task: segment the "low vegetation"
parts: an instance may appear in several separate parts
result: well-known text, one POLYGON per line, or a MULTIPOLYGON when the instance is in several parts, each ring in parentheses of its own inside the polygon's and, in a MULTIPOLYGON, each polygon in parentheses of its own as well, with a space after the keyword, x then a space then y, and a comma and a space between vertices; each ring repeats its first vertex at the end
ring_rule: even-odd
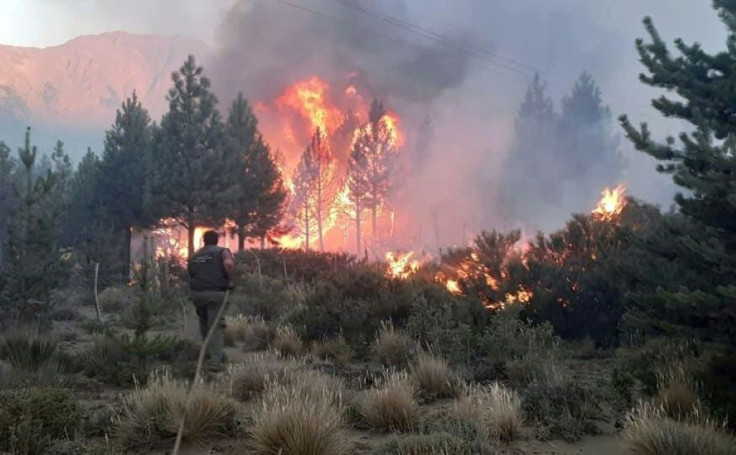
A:
POLYGON ((390 431, 411 431, 418 427, 420 416, 419 406, 416 400, 414 386, 406 373, 386 372, 382 381, 378 387, 365 391, 359 403, 359 412, 363 419, 375 429, 390 431))

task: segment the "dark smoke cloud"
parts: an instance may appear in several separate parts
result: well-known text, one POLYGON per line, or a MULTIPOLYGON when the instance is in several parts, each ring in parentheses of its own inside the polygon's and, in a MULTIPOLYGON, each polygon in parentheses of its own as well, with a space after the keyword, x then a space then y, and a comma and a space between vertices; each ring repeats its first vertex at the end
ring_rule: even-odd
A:
MULTIPOLYGON (((642 85, 637 78, 642 69, 633 42, 646 34, 640 22, 645 15, 652 15, 668 41, 684 34, 686 41, 702 41, 707 49, 722 49, 723 33, 715 14, 703 0, 595 2, 588 0, 345 0, 288 0, 315 12, 308 12, 276 0, 240 0, 226 13, 218 34, 219 51, 207 67, 225 103, 241 90, 252 100, 272 99, 295 80, 316 76, 339 81, 352 71, 359 71, 372 92, 398 113, 410 137, 405 149, 414 154, 421 125, 431 118, 432 132, 428 150, 422 150, 422 172, 412 176, 413 189, 401 196, 412 212, 420 245, 432 248, 465 242, 469 233, 506 225, 493 202, 518 107, 536 70, 548 84, 548 95, 558 104, 582 72, 588 70, 601 88, 604 104, 609 105, 614 117, 626 112, 636 121, 649 121, 659 136, 678 132, 683 125, 665 120, 649 106, 649 101, 660 93, 642 85), (451 45, 415 33, 360 11, 363 6, 451 39, 451 45)), ((668 205, 674 189, 668 178, 655 173, 653 160, 634 150, 624 139, 620 148, 629 165, 623 177, 635 197, 668 205)), ((558 215, 541 214, 540 225, 558 224, 572 212, 588 211, 587 198, 571 197, 548 209, 558 215)))

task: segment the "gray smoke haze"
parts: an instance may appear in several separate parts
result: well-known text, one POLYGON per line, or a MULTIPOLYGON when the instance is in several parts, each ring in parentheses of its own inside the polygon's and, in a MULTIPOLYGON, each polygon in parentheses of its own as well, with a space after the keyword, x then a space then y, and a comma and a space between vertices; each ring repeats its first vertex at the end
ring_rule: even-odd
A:
MULTIPOLYGON (((225 104, 240 90, 251 100, 272 99, 293 82, 316 75, 328 80, 340 80, 353 71, 360 72, 371 93, 399 114, 409 138, 403 153, 419 153, 423 166, 416 170, 399 197, 401 206, 408 207, 415 224, 407 235, 426 248, 464 243, 468 236, 483 229, 507 226, 495 205, 497 180, 509 147, 515 115, 534 72, 538 70, 557 106, 583 71, 591 72, 615 118, 624 112, 636 122, 648 121, 658 137, 678 132, 684 125, 664 119, 649 106, 649 100, 659 94, 638 82, 641 70, 633 40, 646 35, 640 20, 650 14, 668 42, 681 35, 687 42, 698 41, 711 51, 723 48, 725 33, 713 10, 701 0, 597 2, 586 0, 378 0, 369 2, 356 0, 239 0, 225 15, 217 34, 218 53, 207 66, 225 104), (425 120, 431 119, 431 141, 417 137, 425 120), (451 44, 425 34, 426 29, 450 40, 451 44), (402 22, 392 23, 364 7, 402 22)), ((654 161, 633 149, 625 139, 619 146, 628 164, 622 179, 635 197, 669 206, 674 188, 667 177, 656 174, 654 161)), ((573 196, 549 209, 562 216, 539 215, 550 219, 537 223, 551 229, 574 212, 588 212, 599 194, 573 196)))

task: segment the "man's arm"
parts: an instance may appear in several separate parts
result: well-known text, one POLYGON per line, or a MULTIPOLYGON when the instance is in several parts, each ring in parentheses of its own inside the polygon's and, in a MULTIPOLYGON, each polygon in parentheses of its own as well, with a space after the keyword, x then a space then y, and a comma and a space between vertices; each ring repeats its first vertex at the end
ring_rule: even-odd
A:
POLYGON ((234 277, 235 265, 234 258, 228 248, 223 251, 223 264, 227 278, 229 282, 231 288, 234 284, 234 277))

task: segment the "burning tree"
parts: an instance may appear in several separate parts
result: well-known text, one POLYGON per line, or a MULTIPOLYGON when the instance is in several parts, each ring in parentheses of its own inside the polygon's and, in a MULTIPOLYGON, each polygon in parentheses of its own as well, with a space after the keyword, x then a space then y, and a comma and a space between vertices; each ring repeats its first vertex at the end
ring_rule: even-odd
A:
POLYGON ((348 172, 348 185, 350 198, 355 207, 357 250, 359 254, 361 246, 361 212, 368 209, 371 213, 372 231, 373 239, 378 241, 377 220, 379 210, 385 203, 387 197, 392 188, 392 174, 396 162, 397 148, 396 144, 397 138, 395 128, 390 124, 390 120, 382 104, 374 99, 369 115, 369 122, 357 131, 350 156, 348 172))
POLYGON ((190 56, 180 69, 172 75, 174 86, 168 94, 169 112, 164 115, 157 133, 155 149, 152 158, 151 180, 149 206, 158 218, 173 218, 188 231, 188 252, 190 257, 195 250, 194 237, 196 227, 204 225, 222 225, 226 217, 228 205, 238 188, 232 181, 230 169, 233 161, 227 152, 225 129, 217 108, 217 100, 210 90, 210 82, 203 74, 204 69, 196 64, 194 57, 190 56))
POLYGON ((320 250, 324 252, 324 226, 327 219, 335 216, 333 205, 337 194, 338 183, 335 173, 335 166, 331 150, 326 137, 321 130, 317 129, 310 144, 305 150, 295 171, 293 180, 294 190, 294 205, 297 219, 303 222, 302 228, 305 238, 305 249, 310 250, 310 233, 313 221, 316 225, 316 230, 319 240, 320 250))

